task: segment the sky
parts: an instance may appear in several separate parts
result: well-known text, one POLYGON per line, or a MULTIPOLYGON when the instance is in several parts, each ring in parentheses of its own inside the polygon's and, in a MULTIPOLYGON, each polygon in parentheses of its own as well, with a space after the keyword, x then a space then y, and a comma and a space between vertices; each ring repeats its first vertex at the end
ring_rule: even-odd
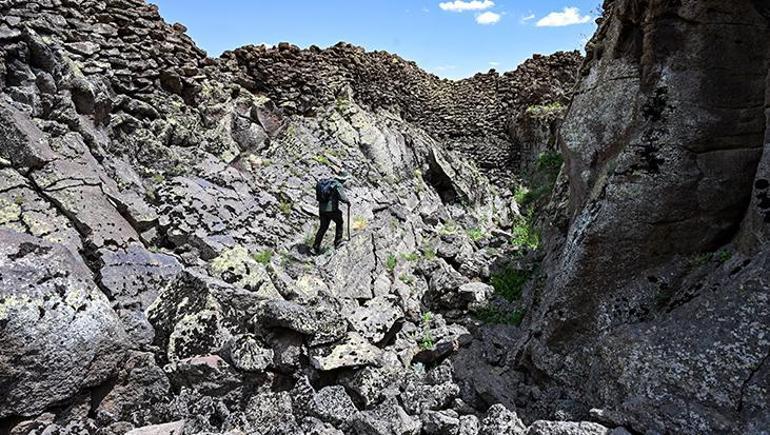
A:
POLYGON ((441 77, 459 79, 494 68, 500 72, 511 70, 535 53, 548 54, 561 50, 582 49, 596 27, 594 20, 599 12, 600 0, 149 0, 159 6, 160 13, 168 23, 179 22, 187 26, 189 35, 212 57, 218 57, 223 51, 249 44, 275 44, 286 41, 304 48, 314 45, 324 48, 343 41, 362 46, 369 50, 385 50, 417 63, 420 67, 441 77))

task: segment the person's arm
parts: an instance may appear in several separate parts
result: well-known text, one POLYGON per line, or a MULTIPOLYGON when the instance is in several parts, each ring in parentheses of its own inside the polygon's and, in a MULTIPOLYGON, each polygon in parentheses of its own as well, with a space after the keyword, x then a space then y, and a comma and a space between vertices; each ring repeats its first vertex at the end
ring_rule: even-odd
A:
POLYGON ((341 183, 340 185, 339 182, 336 188, 339 201, 346 204, 350 205, 350 202, 346 196, 344 192, 344 188, 341 183))

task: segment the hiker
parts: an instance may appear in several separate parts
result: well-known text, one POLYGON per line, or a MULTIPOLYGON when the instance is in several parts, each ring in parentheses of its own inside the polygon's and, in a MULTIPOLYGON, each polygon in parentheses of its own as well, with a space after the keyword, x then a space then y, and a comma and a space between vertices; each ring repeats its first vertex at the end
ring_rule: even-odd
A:
POLYGON ((339 202, 347 204, 349 211, 350 203, 345 195, 343 185, 350 177, 347 172, 342 171, 332 179, 323 179, 319 180, 316 186, 316 198, 319 203, 319 210, 320 226, 316 235, 313 247, 313 252, 319 255, 321 243, 332 220, 335 224, 335 235, 334 244, 335 248, 339 247, 342 241, 344 220, 343 219, 342 212, 339 208, 339 202))

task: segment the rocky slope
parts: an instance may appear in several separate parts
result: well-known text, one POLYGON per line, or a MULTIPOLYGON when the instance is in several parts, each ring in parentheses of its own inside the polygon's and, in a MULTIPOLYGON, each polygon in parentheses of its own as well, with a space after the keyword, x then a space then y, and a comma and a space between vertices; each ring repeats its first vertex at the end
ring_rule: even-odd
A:
MULTIPOLYGON (((574 98, 560 132, 560 145, 566 159, 563 188, 554 196, 543 278, 529 289, 530 311, 506 364, 497 364, 516 370, 508 385, 537 384, 530 396, 518 401, 534 414, 556 412, 570 419, 591 414, 596 421, 622 425, 638 433, 766 433, 770 424, 770 340, 770 300, 767 196, 769 147, 768 23, 770 4, 764 1, 658 1, 618 0, 605 2, 606 15, 591 43, 574 98)), ((474 368, 482 382, 485 368, 474 368)))
MULTIPOLYGON (((479 323, 473 319, 493 297, 489 277, 514 254, 509 228, 520 213, 509 189, 512 180, 506 172, 483 171, 457 153, 483 142, 504 153, 521 148, 510 132, 512 116, 528 116, 525 105, 565 101, 578 57, 571 53, 535 59, 514 74, 489 74, 458 83, 443 82, 414 68, 404 78, 376 67, 386 58, 391 66, 408 64, 395 57, 340 46, 312 55, 286 46, 264 51, 247 47, 215 60, 207 57, 185 34, 184 26, 164 24, 154 7, 137 0, 11 0, 0 3, 0 405, 0 433, 113 434, 131 433, 386 434, 608 433, 610 429, 594 423, 524 422, 503 405, 474 407, 465 402, 448 356, 467 344, 479 323), (344 169, 352 173, 352 236, 342 248, 314 258, 306 254, 316 220, 315 179, 344 169), (326 94, 326 82, 306 83, 308 55, 340 68, 360 58, 368 67, 352 68, 343 93, 326 94), (448 111, 469 89, 480 90, 479 107, 493 106, 477 115, 448 111), (407 83, 422 94, 395 101, 407 83), (540 89, 524 90, 519 83, 541 80, 540 89), (366 83, 390 90, 379 94, 366 93, 366 83), (477 121, 480 127, 466 134, 464 128, 477 121), (427 105, 439 92, 447 99, 427 105)), ((559 117, 550 115, 537 121, 548 131, 559 117)))

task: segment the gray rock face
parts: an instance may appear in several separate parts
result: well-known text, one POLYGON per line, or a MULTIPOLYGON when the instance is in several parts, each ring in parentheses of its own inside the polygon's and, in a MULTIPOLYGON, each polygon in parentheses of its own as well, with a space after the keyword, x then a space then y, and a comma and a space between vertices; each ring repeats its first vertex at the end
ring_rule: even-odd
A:
POLYGON ((0 230, 0 329, 0 349, 1 384, 4 393, 0 399, 0 418, 15 415, 30 416, 40 413, 49 406, 69 398, 82 389, 99 385, 114 375, 123 359, 127 344, 127 338, 119 319, 93 281, 93 275, 83 262, 63 246, 50 243, 34 237, 6 230, 0 230))
POLYGON ((533 331, 513 353, 577 396, 582 403, 618 412, 619 422, 641 432, 741 432, 757 426, 764 411, 744 411, 755 393, 764 398, 769 384, 759 385, 768 351, 768 284, 757 278, 766 269, 767 247, 764 241, 763 205, 765 136, 767 127, 768 25, 767 6, 758 2, 681 2, 619 0, 610 2, 599 31, 589 44, 587 62, 560 133, 569 184, 568 209, 569 228, 564 234, 552 227, 546 264, 548 282, 527 328, 533 331))

